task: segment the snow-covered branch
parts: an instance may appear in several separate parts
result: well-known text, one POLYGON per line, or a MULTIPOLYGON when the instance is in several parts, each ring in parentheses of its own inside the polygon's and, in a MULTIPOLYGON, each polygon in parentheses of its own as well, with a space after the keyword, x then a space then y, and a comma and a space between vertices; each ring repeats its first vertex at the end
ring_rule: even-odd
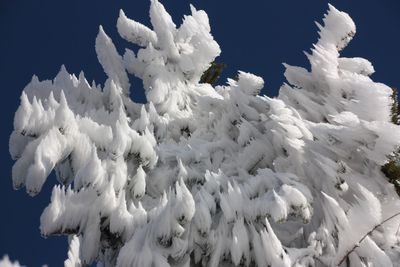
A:
POLYGON ((51 173, 55 171, 60 184, 54 187, 50 203, 41 216, 42 235, 70 234, 70 247, 65 266, 80 266, 97 261, 100 266, 195 266, 328 266, 342 263, 345 257, 354 266, 391 266, 400 260, 400 237, 396 231, 400 221, 398 216, 377 225, 400 209, 400 202, 393 187, 383 176, 380 167, 400 144, 400 127, 390 123, 391 89, 383 84, 374 82, 370 77, 374 70, 371 63, 362 58, 342 58, 339 53, 350 42, 357 29, 348 15, 330 6, 322 25, 318 24, 320 38, 307 56, 311 65, 310 70, 285 64, 287 82, 281 88, 277 99, 258 95, 265 84, 261 77, 240 70, 236 79, 229 79, 226 85, 216 86, 199 81, 221 50, 211 34, 207 13, 191 6, 191 15, 185 16, 181 25, 177 26, 159 1, 151 0, 150 13, 152 28, 130 19, 121 10, 117 25, 121 37, 141 47, 135 52, 127 49, 122 57, 101 26, 96 42, 96 53, 108 78, 103 86, 88 83, 82 72, 77 78, 63 67, 53 81, 41 81, 35 76, 23 91, 14 122, 14 130, 10 138, 10 153, 16 162, 13 168, 13 183, 15 188, 25 187, 30 195, 38 194, 51 173), (129 74, 142 78, 147 104, 134 103, 129 97, 129 74), (360 247, 353 248, 361 240, 360 247))

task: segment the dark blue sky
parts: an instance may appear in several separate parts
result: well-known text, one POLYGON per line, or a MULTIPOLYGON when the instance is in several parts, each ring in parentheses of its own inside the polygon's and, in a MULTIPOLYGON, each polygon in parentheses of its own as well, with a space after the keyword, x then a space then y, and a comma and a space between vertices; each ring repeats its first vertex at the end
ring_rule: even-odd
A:
MULTIPOLYGON (((119 9, 123 8, 127 16, 150 26, 148 15, 149 0, 143 0, 67 0, 48 0, 36 1, 0 0, 0 56, 1 90, 4 97, 1 104, 0 159, 0 257, 4 254, 9 254, 12 259, 19 259, 20 263, 30 266, 39 266, 46 263, 50 266, 61 266, 67 255, 67 245, 65 237, 41 238, 39 230, 39 218, 42 211, 49 201, 51 189, 55 181, 54 176, 49 180, 41 194, 32 199, 23 191, 12 191, 11 174, 12 163, 8 151, 8 139, 12 129, 13 116, 19 104, 19 97, 23 88, 35 73, 41 80, 55 78, 61 64, 65 64, 69 72, 78 73, 83 69, 89 82, 94 79, 99 83, 104 83, 105 77, 95 55, 94 43, 99 24, 103 25, 106 32, 113 40, 120 52, 130 45, 119 37, 115 27, 119 9)), ((209 16, 213 35, 220 45, 223 52, 217 61, 227 64, 223 79, 234 76, 237 70, 248 71, 263 77, 266 83, 263 93, 269 95, 276 95, 277 91, 284 80, 282 62, 308 67, 303 51, 307 51, 317 39, 317 29, 313 21, 321 21, 323 14, 327 8, 328 1, 322 0, 299 1, 287 0, 272 1, 252 0, 243 1, 221 0, 214 1, 198 0, 162 1, 173 17, 176 24, 180 24, 182 16, 189 13, 189 3, 193 3, 198 9, 205 9, 209 16)), ((350 14, 357 26, 357 35, 343 54, 347 56, 358 56, 366 58, 372 62, 376 71, 373 78, 390 86, 400 87, 399 63, 400 59, 399 45, 400 41, 400 2, 396 0, 337 0, 329 2, 350 14)), ((132 78, 134 99, 141 99, 143 95, 140 81, 132 78)))

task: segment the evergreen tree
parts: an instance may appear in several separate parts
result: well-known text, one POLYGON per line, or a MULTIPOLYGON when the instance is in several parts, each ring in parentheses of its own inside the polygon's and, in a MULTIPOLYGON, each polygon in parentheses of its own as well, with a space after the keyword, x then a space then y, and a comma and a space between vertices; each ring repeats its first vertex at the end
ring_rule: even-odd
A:
POLYGON ((89 85, 82 73, 77 77, 68 73, 63 66, 54 81, 41 81, 35 76, 23 91, 14 122, 14 130, 10 138, 10 152, 16 162, 13 168, 13 183, 15 188, 25 187, 30 196, 38 194, 50 173, 54 170, 61 185, 54 186, 50 203, 41 216, 41 231, 44 236, 61 234, 69 236, 70 246, 65 266, 82 266, 96 261, 99 266, 348 266, 391 266, 400 261, 399 234, 396 230, 400 222, 400 202, 393 187, 384 177, 380 167, 400 144, 400 127, 391 123, 391 88, 371 80, 373 66, 365 59, 340 57, 340 52, 355 35, 355 25, 348 15, 330 6, 319 33, 319 39, 308 56, 312 70, 286 65, 285 75, 288 82, 283 85, 277 99, 259 95, 264 83, 262 78, 242 71, 224 86, 212 86, 221 68, 209 69, 221 50, 210 33, 209 21, 206 13, 191 6, 191 15, 185 17, 181 26, 177 27, 160 2, 151 0, 150 13, 152 29, 128 18, 121 10, 117 23, 118 31, 123 38, 141 47, 136 54, 128 48, 122 57, 101 26, 96 41, 96 52, 108 78, 103 87, 95 84, 89 85), (134 103, 129 97, 129 74, 142 79, 147 99, 147 104, 134 103))
POLYGON ((212 62, 210 67, 205 71, 201 77, 200 82, 201 83, 208 83, 212 85, 214 85, 220 77, 221 74, 224 68, 226 68, 226 65, 222 63, 218 63, 212 62))
MULTIPOLYGON (((393 154, 389 156, 389 160, 386 164, 381 167, 382 171, 391 183, 395 186, 396 190, 400 197, 400 154, 399 150, 398 150, 393 153, 393 154)), ((399 125, 400 123, 399 119, 400 117, 400 112, 398 98, 398 92, 396 88, 392 88, 392 98, 393 102, 391 110, 391 122, 394 124, 399 125)))

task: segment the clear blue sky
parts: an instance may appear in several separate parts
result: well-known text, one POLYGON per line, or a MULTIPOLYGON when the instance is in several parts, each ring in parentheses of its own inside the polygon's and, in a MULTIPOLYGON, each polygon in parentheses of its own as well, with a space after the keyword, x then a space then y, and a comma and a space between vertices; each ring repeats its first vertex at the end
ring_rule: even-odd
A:
MULTIPOLYGON (((67 255, 67 243, 65 237, 41 238, 39 230, 39 216, 49 201, 51 189, 55 182, 55 177, 50 178, 41 194, 32 199, 23 191, 12 191, 11 172, 12 163, 8 151, 8 139, 12 129, 13 116, 19 104, 19 97, 23 88, 35 73, 41 80, 55 78, 61 64, 65 64, 69 72, 78 73, 83 69, 89 81, 94 79, 99 83, 104 83, 105 77, 96 58, 94 43, 99 24, 103 25, 105 30, 113 40, 120 52, 130 45, 119 37, 115 27, 119 9, 123 8, 127 16, 150 26, 148 15, 149 0, 143 0, 67 0, 45 0, 39 1, 1 0, 0 5, 0 70, 2 83, 1 90, 3 96, 0 115, 2 127, 0 133, 1 157, 0 170, 0 257, 4 254, 9 254, 12 259, 19 259, 22 264, 30 266, 40 266, 46 263, 50 266, 61 266, 67 255)), ((263 93, 269 95, 276 95, 277 91, 284 80, 282 62, 308 67, 303 51, 309 51, 311 44, 317 40, 317 29, 313 22, 321 20, 329 2, 324 0, 302 1, 285 0, 275 1, 250 0, 244 1, 220 0, 215 1, 207 0, 166 0, 161 1, 171 13, 176 24, 180 24, 183 15, 189 13, 189 3, 193 3, 198 9, 205 9, 209 16, 213 35, 222 48, 222 54, 216 61, 228 64, 222 79, 234 76, 237 70, 248 71, 263 77, 266 83, 263 93)), ((399 64, 400 60, 400 33, 400 2, 396 0, 334 0, 330 2, 340 10, 348 12, 357 24, 357 35, 343 54, 347 56, 358 56, 366 58, 372 62, 376 71, 372 79, 400 88, 399 64)), ((140 80, 132 79, 134 98, 139 100, 143 98, 140 80)))

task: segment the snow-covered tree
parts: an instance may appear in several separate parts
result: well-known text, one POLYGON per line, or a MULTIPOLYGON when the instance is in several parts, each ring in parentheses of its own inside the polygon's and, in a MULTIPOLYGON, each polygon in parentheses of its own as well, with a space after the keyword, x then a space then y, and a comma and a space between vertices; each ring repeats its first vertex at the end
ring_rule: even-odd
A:
POLYGON ((322 26, 318 23, 319 39, 307 56, 311 64, 311 70, 287 65, 285 75, 288 83, 283 85, 277 98, 258 95, 264 84, 262 77, 240 71, 236 79, 228 79, 227 85, 217 86, 201 82, 201 77, 221 51, 212 36, 206 13, 191 6, 191 13, 178 28, 160 2, 151 0, 150 13, 152 29, 129 18, 121 11, 116 25, 121 37, 139 46, 137 53, 127 49, 122 57, 101 26, 96 41, 96 52, 108 78, 103 87, 94 83, 90 85, 82 73, 77 77, 68 73, 63 66, 53 81, 39 81, 35 75, 22 94, 21 104, 16 113, 9 151, 16 162, 13 168, 13 181, 15 188, 25 187, 30 196, 39 193, 48 176, 54 170, 61 185, 54 186, 50 203, 41 216, 41 231, 44 236, 59 234, 69 235, 70 247, 65 266, 80 266, 96 261, 101 266, 391 266, 400 263, 399 222, 400 202, 392 185, 384 178, 381 167, 400 144, 400 127, 390 123, 391 89, 383 84, 373 82, 369 76, 375 71, 366 59, 340 57, 340 52, 354 36, 356 28, 350 17, 330 6, 322 26), (134 103, 130 97, 129 74, 142 79, 147 99, 147 104, 134 103))

